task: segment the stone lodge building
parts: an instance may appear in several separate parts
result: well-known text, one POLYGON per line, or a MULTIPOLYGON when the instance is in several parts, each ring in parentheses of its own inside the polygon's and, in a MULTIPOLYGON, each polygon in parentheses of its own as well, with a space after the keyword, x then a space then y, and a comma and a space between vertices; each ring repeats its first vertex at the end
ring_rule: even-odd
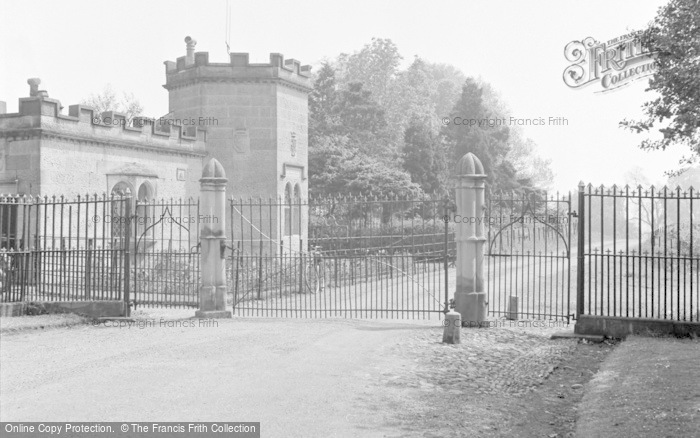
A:
MULTIPOLYGON (((186 55, 165 63, 166 80, 164 87, 169 92, 169 114, 158 119, 138 118, 129 121, 124 114, 112 113, 97 114, 94 109, 80 105, 70 105, 66 114, 59 100, 49 98, 48 93, 39 89, 39 78, 29 79, 29 97, 19 99, 18 113, 6 113, 6 104, 0 101, 0 194, 63 196, 70 199, 78 195, 131 193, 135 200, 198 198, 202 166, 213 156, 221 162, 228 178, 227 197, 243 198, 256 197, 289 200, 305 198, 308 191, 308 95, 312 88, 310 67, 276 53, 270 54, 269 64, 251 64, 247 53, 231 53, 229 63, 211 63, 207 52, 195 52, 195 40, 186 37, 186 55)), ((307 229, 304 225, 301 230, 279 227, 283 234, 305 235, 307 229)), ((286 222, 285 209, 281 209, 268 220, 286 222)))

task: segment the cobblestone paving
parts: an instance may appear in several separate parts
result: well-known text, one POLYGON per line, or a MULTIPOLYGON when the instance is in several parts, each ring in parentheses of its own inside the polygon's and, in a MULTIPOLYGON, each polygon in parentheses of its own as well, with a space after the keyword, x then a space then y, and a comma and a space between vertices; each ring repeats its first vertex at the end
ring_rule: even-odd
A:
POLYGON ((490 328, 463 328, 461 333, 462 343, 457 345, 446 345, 441 343, 442 328, 412 331, 385 354, 391 357, 403 357, 410 365, 397 370, 393 369, 380 373, 386 385, 410 387, 428 391, 439 389, 451 394, 494 394, 523 395, 533 390, 545 380, 563 359, 574 352, 576 344, 575 340, 550 341, 549 336, 558 329, 542 328, 527 328, 494 327, 490 328))

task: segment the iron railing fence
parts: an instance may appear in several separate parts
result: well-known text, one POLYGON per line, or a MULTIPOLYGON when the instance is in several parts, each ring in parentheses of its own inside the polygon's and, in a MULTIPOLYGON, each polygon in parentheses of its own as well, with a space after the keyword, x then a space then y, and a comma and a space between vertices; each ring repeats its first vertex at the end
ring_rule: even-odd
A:
POLYGON ((578 306, 580 314, 625 317, 635 317, 689 321, 699 321, 700 297, 699 291, 700 276, 700 196, 695 189, 642 187, 594 186, 579 186, 579 212, 584 213, 579 223, 578 246, 578 306))
MULTIPOLYGON (((485 249, 490 315, 512 317, 511 298, 518 298, 517 317, 569 319, 580 314, 696 321, 700 320, 700 250, 700 195, 693 189, 585 186, 573 198, 570 194, 547 196, 490 195, 487 212, 488 240, 485 249), (571 278, 577 278, 575 303, 570 293, 571 278), (572 211, 572 202, 578 204, 578 214, 572 211)), ((269 199, 229 200, 227 216, 229 301, 238 315, 427 318, 445 311, 455 280, 454 214, 450 200, 432 198, 418 199, 360 197, 333 197, 312 199, 269 199)), ((125 300, 137 306, 197 306, 199 281, 199 226, 216 218, 201 218, 197 199, 140 201, 118 196, 88 195, 73 198, 0 195, 0 301, 125 300)))
POLYGON ((389 318, 425 318, 445 312, 450 281, 454 282, 453 262, 455 250, 453 225, 443 220, 450 205, 445 199, 430 198, 415 200, 398 198, 358 197, 327 197, 308 200, 294 199, 266 199, 230 200, 232 254, 227 269, 234 310, 241 315, 389 318))
POLYGON ((572 267, 570 254, 571 250, 572 222, 576 220, 571 210, 571 194, 530 194, 496 193, 488 197, 486 216, 488 235, 485 251, 487 273, 486 278, 490 314, 498 317, 559 319, 569 321, 574 317, 574 305, 571 294, 572 267))
POLYGON ((129 297, 129 236, 126 218, 130 215, 130 198, 94 194, 68 199, 64 197, 38 197, 14 195, 0 195, 0 302, 30 301, 105 300, 121 300, 129 297))

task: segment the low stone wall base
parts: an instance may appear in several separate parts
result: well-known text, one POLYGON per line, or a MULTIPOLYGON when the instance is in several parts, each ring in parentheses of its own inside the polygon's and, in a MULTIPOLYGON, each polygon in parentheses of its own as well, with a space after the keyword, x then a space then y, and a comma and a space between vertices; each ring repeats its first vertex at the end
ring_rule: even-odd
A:
POLYGON ((26 314, 27 310, 27 304, 25 301, 20 303, 0 303, 0 317, 9 317, 22 316, 26 314))
POLYGON ((700 335, 700 322, 685 322, 681 321, 640 318, 610 317, 585 315, 581 315, 575 324, 574 331, 577 334, 588 335, 602 335, 614 338, 625 338, 630 335, 635 334, 645 335, 646 334, 659 334, 681 336, 700 335))
POLYGON ((232 314, 231 311, 219 310, 221 311, 207 311, 197 310, 195 313, 195 318, 204 319, 213 319, 228 318, 232 318, 232 314))
POLYGON ((0 316, 20 316, 27 315, 48 314, 71 313, 95 318, 104 317, 121 317, 126 316, 127 305, 122 301, 67 301, 4 303, 0 304, 0 316))

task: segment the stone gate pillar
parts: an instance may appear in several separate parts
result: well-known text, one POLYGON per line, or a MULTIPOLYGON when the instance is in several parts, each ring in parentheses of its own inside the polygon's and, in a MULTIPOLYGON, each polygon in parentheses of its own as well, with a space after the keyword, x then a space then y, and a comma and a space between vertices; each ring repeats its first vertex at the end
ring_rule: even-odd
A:
POLYGON ((486 320, 487 308, 487 296, 484 287, 483 262, 483 249, 486 239, 484 229, 484 223, 485 175, 482 163, 474 154, 468 153, 462 157, 457 166, 456 207, 455 223, 456 235, 456 277, 455 310, 460 313, 463 326, 478 326, 481 322, 486 320))
POLYGON ((200 181, 201 189, 199 226, 201 247, 200 258, 200 271, 199 308, 194 315, 199 318, 231 318, 231 312, 226 310, 225 246, 226 190, 227 179, 223 167, 216 159, 212 158, 204 167, 200 181))

